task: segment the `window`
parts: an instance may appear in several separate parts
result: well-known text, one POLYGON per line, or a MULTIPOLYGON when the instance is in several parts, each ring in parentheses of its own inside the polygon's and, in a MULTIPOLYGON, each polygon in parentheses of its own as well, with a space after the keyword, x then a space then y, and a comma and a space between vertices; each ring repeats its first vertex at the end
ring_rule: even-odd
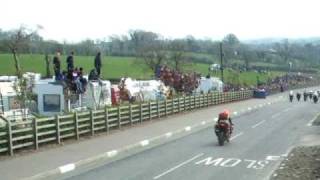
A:
POLYGON ((46 94, 44 95, 43 95, 44 111, 45 112, 60 112, 60 95, 50 95, 46 94))

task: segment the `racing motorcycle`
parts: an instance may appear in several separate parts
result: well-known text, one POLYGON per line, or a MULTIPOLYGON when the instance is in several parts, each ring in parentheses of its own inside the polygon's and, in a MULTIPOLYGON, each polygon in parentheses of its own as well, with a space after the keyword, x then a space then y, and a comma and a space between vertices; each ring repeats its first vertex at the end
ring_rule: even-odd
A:
POLYGON ((313 97, 314 104, 315 103, 319 102, 318 101, 318 98, 315 94, 313 97))
POLYGON ((293 100, 293 95, 289 95, 290 102, 294 101, 293 100))
MULTIPOLYGON (((226 140, 228 143, 230 140, 231 133, 230 132, 230 125, 228 123, 221 121, 219 121, 215 126, 215 132, 218 139, 218 142, 220 146, 223 146, 226 140)), ((232 126, 231 127, 232 129, 232 126)))
POLYGON ((301 95, 300 93, 297 93, 296 97, 298 101, 300 101, 301 95))

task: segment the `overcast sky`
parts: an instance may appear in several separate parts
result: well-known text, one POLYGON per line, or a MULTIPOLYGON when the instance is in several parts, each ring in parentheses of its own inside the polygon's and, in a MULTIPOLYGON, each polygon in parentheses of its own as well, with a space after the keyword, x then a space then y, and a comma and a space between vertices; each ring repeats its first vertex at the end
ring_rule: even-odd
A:
POLYGON ((203 38, 220 39, 228 33, 234 33, 242 40, 270 37, 285 37, 292 38, 320 36, 320 0, 49 0, 0 0, 0 28, 6 30, 19 27, 22 23, 30 27, 34 27, 38 24, 44 27, 39 33, 47 39, 53 39, 61 41, 66 40, 69 42, 74 42, 89 38, 93 39, 107 37, 114 34, 125 34, 131 29, 141 29, 156 32, 168 38, 179 38, 188 35, 192 35, 197 38, 203 38))

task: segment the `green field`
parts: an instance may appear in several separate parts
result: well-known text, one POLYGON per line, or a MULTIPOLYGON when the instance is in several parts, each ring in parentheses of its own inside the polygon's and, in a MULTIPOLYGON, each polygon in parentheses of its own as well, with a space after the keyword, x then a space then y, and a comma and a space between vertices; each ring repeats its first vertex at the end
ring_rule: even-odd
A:
MULTIPOLYGON (((141 59, 137 59, 134 57, 123 57, 105 56, 103 58, 102 77, 105 79, 118 79, 125 76, 131 77, 139 79, 151 79, 153 75, 152 71, 146 67, 141 59)), ((238 73, 229 71, 225 71, 225 80, 235 82, 233 81, 237 81, 241 84, 254 85, 257 81, 257 75, 260 81, 264 81, 268 79, 268 77, 273 77, 282 73, 278 72, 274 72, 267 74, 259 74, 254 72, 250 72, 238 73)), ((33 55, 22 55, 20 59, 22 70, 25 72, 38 72, 45 76, 45 64, 44 55, 35 54, 33 55)), ((12 55, 8 54, 0 54, 0 75, 14 75, 15 71, 14 66, 12 55)), ((75 56, 75 60, 74 62, 76 67, 83 67, 85 72, 88 73, 93 67, 94 57, 86 56, 75 56)), ((187 69, 202 73, 202 75, 208 75, 208 64, 202 64, 198 63, 190 65, 187 69)), ((61 57, 62 64, 62 68, 66 70, 66 55, 61 57)), ((212 74, 215 76, 219 76, 221 74, 212 74)))

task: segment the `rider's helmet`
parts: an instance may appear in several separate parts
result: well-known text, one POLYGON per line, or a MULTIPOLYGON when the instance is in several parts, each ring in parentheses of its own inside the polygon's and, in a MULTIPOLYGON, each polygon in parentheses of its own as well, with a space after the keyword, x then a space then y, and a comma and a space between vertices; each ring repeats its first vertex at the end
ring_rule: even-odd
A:
POLYGON ((225 120, 229 118, 229 114, 230 114, 229 110, 225 109, 224 111, 219 114, 219 119, 221 119, 225 120))

